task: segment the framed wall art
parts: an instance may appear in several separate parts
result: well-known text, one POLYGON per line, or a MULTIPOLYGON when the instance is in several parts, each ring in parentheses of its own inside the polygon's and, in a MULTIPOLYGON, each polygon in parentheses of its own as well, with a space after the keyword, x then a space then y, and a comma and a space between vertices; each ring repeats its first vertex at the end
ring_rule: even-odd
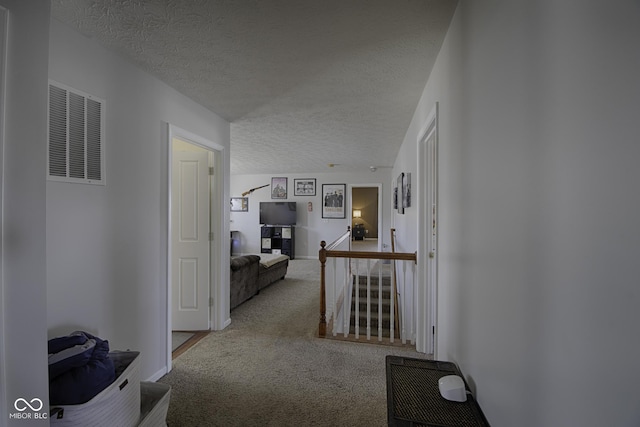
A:
POLYGON ((403 173, 402 188, 402 199, 403 207, 406 208, 411 207, 411 173, 403 173))
POLYGON ((234 212, 248 212, 248 198, 246 197, 232 197, 231 200, 231 211, 234 212))
POLYGON ((396 194, 395 199, 395 203, 397 206, 397 210, 398 214, 404 214, 404 208, 403 193, 403 189, 404 173, 401 173, 398 177, 396 181, 395 194, 396 194))
POLYGON ((294 196, 316 196, 316 179, 308 178, 304 178, 302 179, 294 179, 294 196))
POLYGON ((398 209, 398 190, 397 186, 394 186, 393 191, 393 208, 394 210, 398 209))
POLYGON ((345 198, 346 190, 346 184, 323 184, 322 187, 323 204, 322 209, 322 218, 345 219, 345 208, 346 202, 345 198))
POLYGON ((287 199, 287 177, 273 177, 271 180, 271 199, 287 199))

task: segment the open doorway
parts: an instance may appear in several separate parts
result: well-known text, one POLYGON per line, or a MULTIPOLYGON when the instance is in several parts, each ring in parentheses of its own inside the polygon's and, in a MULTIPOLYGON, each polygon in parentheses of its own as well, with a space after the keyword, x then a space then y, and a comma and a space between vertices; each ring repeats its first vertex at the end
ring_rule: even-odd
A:
POLYGON ((213 237, 223 235, 222 196, 222 148, 212 142, 173 126, 169 125, 168 138, 168 184, 167 295, 167 372, 171 370, 172 353, 182 345, 210 330, 222 305, 214 303, 220 301, 223 293, 220 277, 220 259, 225 239, 213 237))
POLYGON ((353 251, 381 251, 383 237, 382 234, 382 225, 381 184, 353 184, 351 187, 350 207, 351 219, 352 239, 351 246, 353 251))

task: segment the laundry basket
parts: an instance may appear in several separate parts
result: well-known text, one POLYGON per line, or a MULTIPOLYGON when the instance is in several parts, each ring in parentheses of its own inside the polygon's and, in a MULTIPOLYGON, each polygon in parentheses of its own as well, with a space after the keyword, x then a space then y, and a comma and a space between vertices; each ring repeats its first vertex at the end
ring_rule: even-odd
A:
POLYGON ((113 360, 116 372, 116 379, 113 383, 87 402, 76 405, 57 405, 50 408, 49 422, 51 426, 71 427, 83 427, 87 426, 98 427, 134 427, 138 424, 140 416, 140 353, 135 351, 114 351, 109 353, 109 357, 113 360))

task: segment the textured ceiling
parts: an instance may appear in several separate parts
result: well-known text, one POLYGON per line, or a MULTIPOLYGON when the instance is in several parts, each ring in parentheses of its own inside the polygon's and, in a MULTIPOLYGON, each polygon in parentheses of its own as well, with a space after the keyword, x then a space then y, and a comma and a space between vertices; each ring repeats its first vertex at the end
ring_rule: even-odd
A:
POLYGON ((371 166, 390 166, 397 154, 457 4, 453 0, 58 0, 52 0, 52 13, 54 17, 95 40, 231 122, 231 174, 327 172, 329 162, 350 170, 366 170, 371 166))

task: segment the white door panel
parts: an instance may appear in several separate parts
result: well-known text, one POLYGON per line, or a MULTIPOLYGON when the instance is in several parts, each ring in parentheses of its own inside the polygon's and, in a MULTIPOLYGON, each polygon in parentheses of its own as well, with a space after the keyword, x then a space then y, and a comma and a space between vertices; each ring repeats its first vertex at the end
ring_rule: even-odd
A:
POLYGON ((209 262, 210 245, 209 240, 209 169, 207 152, 185 152, 177 151, 173 153, 172 196, 172 324, 173 330, 209 330, 209 285, 210 281, 209 262))
POLYGON ((418 263, 417 316, 416 351, 437 355, 437 329, 438 251, 439 240, 438 235, 438 200, 439 196, 438 175, 438 147, 439 143, 438 132, 438 105, 437 102, 426 120, 426 125, 418 141, 418 205, 418 263))

